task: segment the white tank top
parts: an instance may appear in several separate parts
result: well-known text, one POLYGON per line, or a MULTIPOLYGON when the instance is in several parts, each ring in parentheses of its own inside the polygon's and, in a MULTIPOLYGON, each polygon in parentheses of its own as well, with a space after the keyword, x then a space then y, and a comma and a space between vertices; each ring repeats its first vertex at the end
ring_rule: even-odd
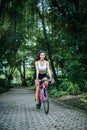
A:
POLYGON ((44 65, 42 66, 40 65, 40 61, 38 61, 38 70, 41 71, 46 71, 46 61, 44 61, 44 65))

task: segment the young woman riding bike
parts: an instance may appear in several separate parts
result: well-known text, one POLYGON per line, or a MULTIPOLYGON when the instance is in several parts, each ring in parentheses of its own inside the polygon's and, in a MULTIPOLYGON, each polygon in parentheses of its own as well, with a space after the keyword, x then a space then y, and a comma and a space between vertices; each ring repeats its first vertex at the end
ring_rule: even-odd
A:
MULTIPOLYGON (((48 78, 48 76, 49 74, 50 79, 52 79, 52 76, 50 68, 49 63, 46 59, 45 52, 42 50, 41 50, 38 55, 38 59, 35 63, 36 74, 36 78, 35 82, 36 86, 36 96, 35 94, 36 100, 36 108, 39 109, 40 109, 41 105, 39 102, 39 98, 40 86, 40 82, 37 81, 40 80, 47 80, 48 78), (47 76, 47 71, 48 73, 48 74, 47 76)), ((48 81, 45 81, 45 86, 48 87, 48 81)))

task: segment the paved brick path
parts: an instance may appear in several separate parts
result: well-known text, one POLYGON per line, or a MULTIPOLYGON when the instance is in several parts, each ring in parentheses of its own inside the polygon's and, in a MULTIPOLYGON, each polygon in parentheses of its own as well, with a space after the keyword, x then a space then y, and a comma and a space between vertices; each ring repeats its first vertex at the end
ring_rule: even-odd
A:
POLYGON ((42 107, 41 110, 36 110, 35 108, 34 93, 33 91, 26 88, 27 89, 23 89, 23 88, 21 89, 12 89, 8 92, 4 93, 5 94, 0 95, 0 130, 87 130, 87 115, 85 112, 73 109, 55 102, 50 99, 50 111, 48 115, 45 114, 42 107))

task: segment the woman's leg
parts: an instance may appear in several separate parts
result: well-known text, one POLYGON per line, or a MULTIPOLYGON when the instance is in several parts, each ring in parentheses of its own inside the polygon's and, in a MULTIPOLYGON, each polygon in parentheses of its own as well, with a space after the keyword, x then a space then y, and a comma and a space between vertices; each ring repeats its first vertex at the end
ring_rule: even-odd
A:
POLYGON ((36 85, 36 102, 38 105, 39 101, 39 96, 40 88, 40 84, 36 85))
MULTIPOLYGON (((45 81, 45 86, 48 87, 48 81, 45 81)), ((49 80, 47 79, 49 78, 45 77, 41 80, 49 80)))

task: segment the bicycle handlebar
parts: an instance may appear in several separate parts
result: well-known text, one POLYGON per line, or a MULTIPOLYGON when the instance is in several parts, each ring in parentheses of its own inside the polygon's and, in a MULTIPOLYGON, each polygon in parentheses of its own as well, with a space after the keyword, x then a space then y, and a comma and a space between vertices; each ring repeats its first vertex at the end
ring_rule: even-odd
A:
POLYGON ((53 85, 54 81, 53 79, 46 79, 38 80, 40 79, 36 80, 40 82, 43 81, 43 82, 46 81, 51 82, 53 85))

